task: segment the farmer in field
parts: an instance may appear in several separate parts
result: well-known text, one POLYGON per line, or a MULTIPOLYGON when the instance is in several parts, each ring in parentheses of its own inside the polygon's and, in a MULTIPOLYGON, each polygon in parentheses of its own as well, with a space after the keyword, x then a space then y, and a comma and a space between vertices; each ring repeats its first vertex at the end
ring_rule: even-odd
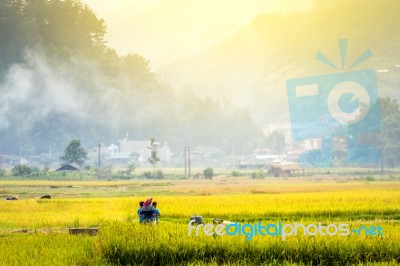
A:
POLYGON ((140 213, 142 209, 142 208, 144 205, 144 201, 140 201, 139 205, 140 205, 139 209, 138 209, 137 213, 139 217, 139 222, 142 222, 143 220, 143 218, 141 214, 140 213))
POLYGON ((152 198, 148 198, 144 203, 142 209, 141 207, 140 213, 141 219, 142 217, 141 223, 149 224, 154 222, 155 220, 155 213, 154 208, 152 204, 152 198))
POLYGON ((160 212, 157 208, 157 202, 154 202, 152 203, 153 207, 153 211, 156 224, 158 224, 158 220, 160 215, 160 212))

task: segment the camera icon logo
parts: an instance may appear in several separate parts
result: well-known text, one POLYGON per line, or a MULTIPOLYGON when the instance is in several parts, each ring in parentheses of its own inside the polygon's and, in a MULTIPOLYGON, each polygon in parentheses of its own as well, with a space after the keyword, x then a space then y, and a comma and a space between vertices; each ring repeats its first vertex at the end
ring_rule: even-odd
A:
MULTIPOLYGON (((317 139, 321 141, 321 147, 310 151, 300 156, 299 162, 310 166, 331 167, 335 151, 339 147, 335 141, 340 141, 340 149, 346 149, 348 163, 375 163, 380 161, 380 150, 372 142, 370 136, 379 132, 381 127, 379 102, 376 71, 371 69, 366 70, 353 71, 324 75, 289 79, 286 84, 293 139, 299 141, 317 139)), ((347 40, 338 40, 342 57, 342 65, 344 65, 345 50, 347 46, 347 40)), ((359 64, 372 54, 369 49, 352 66, 359 64)), ((328 59, 318 52, 317 59, 336 68, 328 59)))

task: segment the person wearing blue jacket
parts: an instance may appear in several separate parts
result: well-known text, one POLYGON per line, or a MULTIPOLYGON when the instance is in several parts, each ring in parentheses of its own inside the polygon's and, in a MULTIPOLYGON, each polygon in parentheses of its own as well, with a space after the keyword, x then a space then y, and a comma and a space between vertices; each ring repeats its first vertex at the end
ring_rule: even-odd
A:
POLYGON ((141 223, 143 220, 143 215, 141 213, 142 207, 143 209, 144 201, 140 201, 139 206, 140 204, 139 210, 138 208, 137 213, 139 217, 139 222, 141 223))
POLYGON ((155 219, 156 224, 158 224, 159 216, 160 216, 160 212, 157 208, 157 202, 153 202, 152 204, 153 208, 153 211, 155 219))

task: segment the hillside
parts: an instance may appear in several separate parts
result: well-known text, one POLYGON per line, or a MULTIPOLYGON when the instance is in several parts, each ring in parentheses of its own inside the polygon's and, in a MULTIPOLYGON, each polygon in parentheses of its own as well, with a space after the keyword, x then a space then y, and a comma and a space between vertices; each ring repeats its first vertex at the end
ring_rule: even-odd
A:
POLYGON ((210 99, 201 99, 189 91, 178 95, 169 85, 159 81, 159 77, 151 71, 149 60, 138 54, 118 55, 115 50, 107 46, 104 38, 107 28, 105 21, 99 19, 93 11, 79 0, 59 0, 19 1, 7 0, 0 2, 0 91, 3 95, 0 99, 0 154, 20 154, 24 156, 62 151, 71 139, 80 139, 85 148, 94 148, 100 143, 107 145, 118 144, 119 139, 129 134, 131 139, 146 140, 153 137, 162 143, 167 142, 176 154, 180 154, 183 146, 188 145, 214 146, 229 152, 233 143, 238 143, 251 152, 262 133, 246 112, 229 104, 210 99))
POLYGON ((400 64, 399 52, 400 36, 400 18, 397 14, 400 10, 400 2, 392 0, 376 1, 364 1, 360 0, 340 1, 326 5, 326 1, 317 0, 312 11, 302 14, 290 14, 286 15, 266 14, 258 17, 247 27, 201 56, 189 59, 183 59, 161 70, 160 73, 167 73, 167 79, 179 90, 191 88, 198 94, 218 98, 231 99, 233 103, 249 108, 253 117, 261 126, 282 121, 288 122, 287 100, 285 89, 286 80, 295 77, 310 76, 345 71, 366 49, 371 49, 373 56, 352 70, 371 69, 388 69, 388 72, 378 73, 380 96, 399 97, 395 90, 399 80, 400 68, 394 66, 400 64), (345 68, 341 70, 338 39, 348 39, 348 44, 345 68), (339 67, 337 71, 314 59, 317 51, 320 51, 339 67))

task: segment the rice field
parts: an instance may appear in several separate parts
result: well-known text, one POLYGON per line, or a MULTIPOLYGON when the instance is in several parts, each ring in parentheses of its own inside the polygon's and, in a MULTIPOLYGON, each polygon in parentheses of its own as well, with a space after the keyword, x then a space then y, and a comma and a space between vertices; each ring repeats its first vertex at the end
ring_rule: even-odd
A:
POLYGON ((398 265, 400 261, 400 181, 383 181, 369 182, 359 181, 339 182, 335 180, 309 180, 300 178, 291 180, 253 180, 245 178, 223 178, 211 181, 199 180, 173 180, 152 182, 140 180, 103 182, 91 181, 71 182, 29 181, 0 181, 0 195, 22 195, 18 201, 0 201, 0 265, 238 265, 398 265), (284 240, 280 237, 256 235, 250 240, 246 240, 246 235, 220 236, 214 233, 209 237, 200 230, 198 236, 194 233, 188 234, 189 217, 196 214, 202 215, 205 223, 211 223, 214 218, 245 224, 295 224, 347 224, 349 229, 383 227, 382 235, 367 235, 364 229, 360 234, 312 236, 300 234, 288 236, 284 240), (162 216, 157 226, 139 225, 137 214, 138 202, 148 196, 154 197, 162 216), (101 227, 97 236, 81 235, 69 235, 68 227, 101 227), (56 196, 49 200, 38 199, 38 194, 51 192, 56 196), (53 193, 58 189, 66 190, 65 195, 53 193))

